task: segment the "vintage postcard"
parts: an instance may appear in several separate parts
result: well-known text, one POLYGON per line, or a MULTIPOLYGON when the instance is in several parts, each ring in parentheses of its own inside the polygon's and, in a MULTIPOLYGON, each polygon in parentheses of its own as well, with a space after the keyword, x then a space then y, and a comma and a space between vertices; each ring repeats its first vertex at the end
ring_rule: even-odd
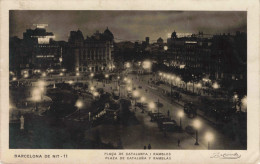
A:
POLYGON ((242 163, 259 163, 259 90, 259 1, 186 1, 182 2, 136 1, 98 1, 15 1, 1 1, 1 94, 1 153, 0 159, 2 163, 242 163))

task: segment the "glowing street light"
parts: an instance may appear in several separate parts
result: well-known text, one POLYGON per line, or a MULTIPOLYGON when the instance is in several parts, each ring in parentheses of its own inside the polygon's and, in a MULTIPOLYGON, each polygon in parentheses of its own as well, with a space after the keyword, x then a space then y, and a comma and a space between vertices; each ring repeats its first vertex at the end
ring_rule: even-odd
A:
POLYGON ((214 138, 213 134, 210 132, 206 132, 205 138, 208 143, 208 151, 210 148, 210 142, 212 142, 214 138))
POLYGON ((68 82, 71 86, 74 82, 72 80, 69 80, 68 82))
POLYGON ((94 99, 95 98, 99 96, 99 93, 95 91, 96 92, 93 92, 94 99))
POLYGON ((143 64, 143 68, 146 69, 150 69, 152 64, 151 61, 144 61, 143 64))
POLYGON ((78 116, 80 120, 80 111, 83 106, 83 102, 81 100, 77 100, 76 104, 75 105, 78 109, 78 111, 79 115, 78 116))
POLYGON ((24 73, 24 78, 28 78, 29 75, 26 73, 25 75, 24 73))
POLYGON ((42 77, 46 77, 46 73, 44 71, 42 74, 42 77))
POLYGON ((15 77, 12 78, 13 82, 14 81, 18 79, 15 77))
POLYGON ((127 91, 132 91, 132 88, 131 87, 127 87, 127 91))
POLYGON ((234 96, 235 101, 236 100, 238 99, 238 95, 236 93, 234 96))
POLYGON ((95 88, 92 86, 90 88, 91 91, 94 91, 95 88))
POLYGON ((181 123, 182 120, 181 119, 184 115, 183 111, 179 111, 178 114, 178 115, 180 118, 180 130, 182 130, 182 121, 181 123))
POLYGON ((78 72, 77 71, 76 76, 79 76, 81 74, 78 72))
POLYGON ((167 51, 168 50, 168 46, 164 46, 164 50, 167 51))
POLYGON ((202 86, 201 82, 200 84, 199 82, 197 85, 198 88, 201 88, 202 86))
POLYGON ((195 120, 194 120, 193 124, 196 130, 196 140, 195 145, 199 145, 198 140, 198 131, 201 126, 201 122, 197 119, 195 120))
POLYGON ((153 112, 153 109, 155 109, 155 105, 156 106, 154 102, 150 102, 148 106, 149 106, 149 110, 150 108, 153 112))
POLYGON ((175 75, 171 75, 170 79, 171 78, 173 81, 175 79, 175 75))
POLYGON ((215 83, 214 82, 212 86, 214 89, 218 89, 219 87, 218 83, 216 82, 215 83))
POLYGON ((61 73, 58 75, 62 76, 65 74, 61 73))
POLYGON ((136 90, 134 90, 133 93, 133 95, 135 99, 135 107, 136 105, 136 100, 139 95, 139 92, 136 90))
POLYGON ((134 98, 135 97, 138 97, 139 95, 139 93, 136 89, 133 93, 134 98))
POLYGON ((129 62, 126 63, 126 68, 130 68, 131 66, 129 62))
POLYGON ((92 73, 89 75, 93 78, 94 77, 94 73, 92 73))
POLYGON ((143 95, 141 98, 141 101, 142 103, 146 101, 146 99, 143 95))
POLYGON ((108 78, 110 76, 107 74, 105 74, 105 78, 108 78))

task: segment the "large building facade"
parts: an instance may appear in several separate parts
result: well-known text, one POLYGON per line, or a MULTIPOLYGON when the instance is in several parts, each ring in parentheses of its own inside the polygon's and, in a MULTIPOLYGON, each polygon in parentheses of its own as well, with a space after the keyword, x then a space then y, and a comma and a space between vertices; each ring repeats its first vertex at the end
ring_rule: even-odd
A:
POLYGON ((60 68, 62 64, 64 48, 65 46, 64 42, 60 42, 54 41, 55 35, 51 32, 46 32, 46 24, 36 24, 36 29, 27 29, 23 34, 23 40, 16 37, 10 39, 10 65, 11 63, 10 69, 18 72, 24 70, 22 69, 27 69, 33 72, 33 69, 40 69, 45 70, 51 68, 60 68))
POLYGON ((233 79, 233 80, 246 78, 246 58, 247 54, 246 41, 246 34, 238 32, 234 35, 227 34, 215 35, 213 36, 205 35, 201 32, 198 34, 194 34, 190 36, 180 37, 180 39, 174 31, 171 36, 167 41, 167 45, 168 47, 166 65, 173 66, 182 68, 187 67, 198 70, 203 73, 207 76, 213 79, 233 79))
POLYGON ((71 31, 68 43, 69 43, 69 47, 70 55, 73 56, 74 60, 74 70, 80 72, 105 72, 112 71, 115 67, 113 58, 114 44, 114 37, 113 35, 108 28, 102 33, 98 32, 98 31, 91 36, 86 38, 85 41, 82 33, 80 30, 76 31, 71 31))

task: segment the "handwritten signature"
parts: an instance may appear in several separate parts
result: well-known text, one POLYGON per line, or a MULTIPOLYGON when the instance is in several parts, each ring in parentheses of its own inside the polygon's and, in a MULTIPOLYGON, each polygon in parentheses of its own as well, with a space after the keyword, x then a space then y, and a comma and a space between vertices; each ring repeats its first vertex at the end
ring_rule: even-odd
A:
POLYGON ((209 158, 213 158, 226 159, 237 159, 241 157, 241 155, 237 153, 215 153, 209 158))

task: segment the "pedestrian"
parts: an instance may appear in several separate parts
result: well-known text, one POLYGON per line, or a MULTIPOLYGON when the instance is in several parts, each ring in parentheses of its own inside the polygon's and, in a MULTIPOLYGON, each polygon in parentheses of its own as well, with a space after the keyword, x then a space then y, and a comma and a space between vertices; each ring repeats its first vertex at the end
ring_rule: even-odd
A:
POLYGON ((180 139, 178 139, 178 148, 180 145, 180 139))
POLYGON ((146 146, 144 146, 144 150, 146 150, 146 146))
POLYGON ((148 148, 149 149, 151 149, 151 145, 149 143, 148 148))
POLYGON ((170 112, 169 109, 167 113, 168 117, 170 116, 170 112))

